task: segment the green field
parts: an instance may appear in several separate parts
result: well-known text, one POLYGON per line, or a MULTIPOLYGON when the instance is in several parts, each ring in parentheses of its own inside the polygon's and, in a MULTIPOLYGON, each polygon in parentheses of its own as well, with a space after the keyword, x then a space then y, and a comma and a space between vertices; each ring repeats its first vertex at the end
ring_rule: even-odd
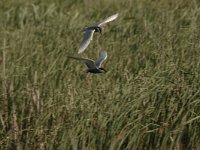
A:
POLYGON ((200 145, 200 11, 200 1, 196 0, 56 0, 34 0, 0 0, 0 149, 37 150, 116 150, 200 150, 200 145), (114 21, 104 26, 102 34, 95 34, 93 39, 86 51, 78 55, 77 50, 82 39, 81 29, 118 12, 120 16, 114 21), (84 71, 86 66, 74 60, 68 59, 68 56, 86 57, 96 59, 101 50, 107 51, 108 57, 103 66, 108 72, 104 74, 91 74, 84 71))

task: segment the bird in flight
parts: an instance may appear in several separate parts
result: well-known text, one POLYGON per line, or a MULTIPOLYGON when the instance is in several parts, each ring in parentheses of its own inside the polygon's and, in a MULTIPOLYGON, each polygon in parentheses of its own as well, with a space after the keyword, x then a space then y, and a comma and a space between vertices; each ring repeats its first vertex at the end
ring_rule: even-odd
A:
POLYGON ((99 53, 99 57, 96 61, 86 58, 78 57, 68 56, 69 58, 77 60, 82 62, 86 64, 87 68, 86 72, 95 73, 105 73, 106 71, 105 69, 101 67, 102 62, 107 58, 107 53, 106 51, 102 51, 99 53))
POLYGON ((78 53, 82 53, 88 46, 93 37, 94 32, 100 32, 101 34, 102 30, 101 26, 116 19, 118 16, 118 14, 119 13, 115 14, 97 23, 85 28, 82 30, 80 31, 84 32, 83 37, 83 39, 78 50, 78 53))

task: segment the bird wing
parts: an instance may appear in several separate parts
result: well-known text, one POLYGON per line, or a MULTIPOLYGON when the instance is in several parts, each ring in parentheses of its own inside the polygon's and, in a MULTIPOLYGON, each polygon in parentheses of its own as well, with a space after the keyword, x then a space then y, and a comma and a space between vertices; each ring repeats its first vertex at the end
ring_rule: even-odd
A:
POLYGON ((96 67, 100 68, 102 63, 107 57, 107 52, 105 51, 101 51, 99 55, 99 57, 95 62, 96 67))
POLYGON ((93 60, 86 58, 76 57, 72 56, 68 56, 68 58, 71 58, 82 62, 85 63, 88 68, 96 68, 96 66, 93 60))
POLYGON ((93 38, 94 30, 85 30, 84 33, 83 41, 82 41, 78 50, 78 53, 82 53, 87 47, 92 39, 93 38))
POLYGON ((118 17, 118 13, 116 14, 115 14, 97 23, 92 26, 101 26, 116 19, 118 17))

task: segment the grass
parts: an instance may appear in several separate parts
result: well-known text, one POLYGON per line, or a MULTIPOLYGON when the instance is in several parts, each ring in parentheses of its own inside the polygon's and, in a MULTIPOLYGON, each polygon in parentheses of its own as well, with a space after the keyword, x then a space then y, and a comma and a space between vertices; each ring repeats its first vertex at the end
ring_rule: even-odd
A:
POLYGON ((1 0, 0 5, 0 85, 0 149, 83 149, 87 150, 96 149, 108 149, 112 150, 121 149, 153 150, 158 149, 176 149, 180 150, 189 149, 199 149, 200 131, 200 27, 200 3, 195 0, 159 0, 131 0, 123 1, 105 0, 95 1, 91 0, 83 1, 79 0, 39 1, 27 1, 23 0, 15 1, 9 1, 1 0), (103 65, 108 72, 104 74, 88 74, 84 72, 84 65, 72 60, 68 60, 67 55, 78 56, 77 49, 82 39, 81 29, 86 26, 111 15, 119 12, 119 18, 103 27, 103 35, 97 34, 85 52, 81 56, 96 59, 100 50, 107 50, 108 58, 103 65))

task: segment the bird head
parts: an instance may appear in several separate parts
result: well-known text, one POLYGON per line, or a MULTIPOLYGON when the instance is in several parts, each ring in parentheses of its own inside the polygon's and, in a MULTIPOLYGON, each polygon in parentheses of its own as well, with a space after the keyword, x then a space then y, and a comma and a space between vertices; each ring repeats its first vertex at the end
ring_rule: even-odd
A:
POLYGON ((106 73, 107 71, 103 68, 99 68, 99 69, 101 72, 102 73, 106 73))
POLYGON ((98 26, 95 30, 95 32, 98 32, 102 34, 102 29, 99 27, 98 26))

